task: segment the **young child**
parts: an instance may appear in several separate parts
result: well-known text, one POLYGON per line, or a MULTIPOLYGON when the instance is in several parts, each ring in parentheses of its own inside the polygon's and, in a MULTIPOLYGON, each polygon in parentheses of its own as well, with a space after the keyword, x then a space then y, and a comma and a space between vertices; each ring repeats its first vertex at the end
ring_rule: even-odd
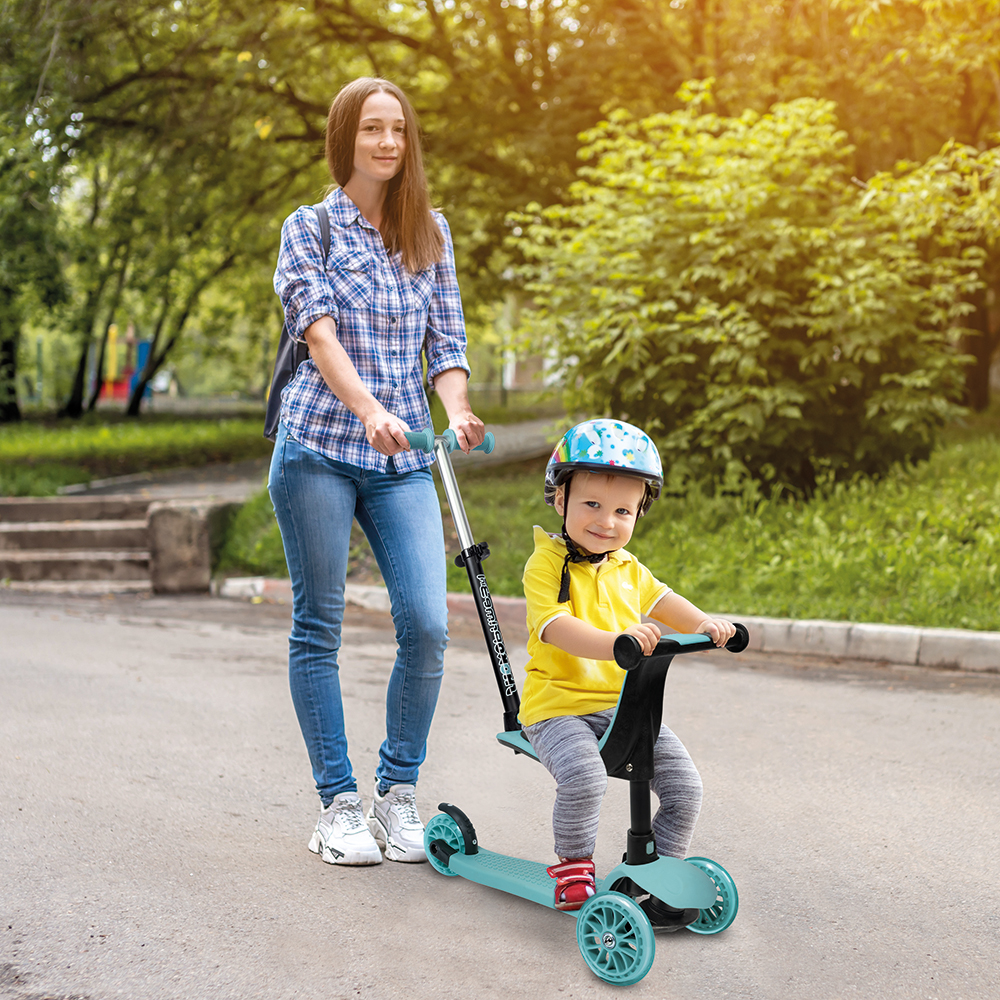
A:
MULTIPOLYGON (((555 908, 576 910, 596 891, 593 859, 601 804, 608 777, 597 744, 611 721, 625 674, 612 657, 614 640, 623 632, 634 636, 649 656, 661 634, 656 624, 641 621, 643 616, 654 618, 681 633, 707 632, 720 647, 736 632, 731 622, 708 616, 656 578, 625 549, 636 522, 658 496, 664 480, 656 446, 643 431, 623 421, 596 419, 581 423, 565 434, 546 465, 545 499, 564 518, 561 537, 534 526, 534 551, 526 564, 523 580, 527 609, 529 659, 519 718, 528 741, 558 783, 552 825, 559 862, 547 869, 555 880, 555 908)), ((663 724, 655 745, 652 788, 661 803, 652 824, 658 854, 684 858, 701 805, 701 777, 680 740, 663 724)), ((698 918, 698 910, 675 910, 652 896, 640 902, 655 926, 674 930, 698 918)))

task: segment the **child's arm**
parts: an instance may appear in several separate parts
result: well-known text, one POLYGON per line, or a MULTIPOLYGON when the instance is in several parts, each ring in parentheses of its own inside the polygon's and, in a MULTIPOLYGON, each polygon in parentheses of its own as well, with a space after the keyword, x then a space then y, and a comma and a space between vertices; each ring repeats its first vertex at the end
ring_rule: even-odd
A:
POLYGON ((709 617, 689 601, 675 592, 669 592, 653 608, 649 616, 660 621, 681 633, 691 634, 708 633, 720 648, 734 635, 736 630, 732 623, 724 619, 709 617))
MULTIPOLYGON (((591 625, 579 618, 569 615, 560 615, 548 624, 540 637, 544 642, 554 645, 572 655, 587 659, 614 660, 613 646, 616 638, 622 633, 606 631, 591 625)), ((626 628, 624 633, 632 635, 639 641, 644 655, 651 655, 660 636, 660 629, 653 623, 640 623, 626 628)))

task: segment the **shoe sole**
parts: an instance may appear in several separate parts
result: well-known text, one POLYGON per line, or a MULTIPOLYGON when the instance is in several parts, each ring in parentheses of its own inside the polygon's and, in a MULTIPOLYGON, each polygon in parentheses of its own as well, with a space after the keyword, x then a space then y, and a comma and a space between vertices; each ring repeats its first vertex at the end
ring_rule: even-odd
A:
POLYGON ((366 817, 369 830, 376 842, 384 853, 387 860, 405 863, 418 863, 427 862, 426 854, 422 846, 418 849, 408 849, 396 843, 389 837, 388 832, 379 819, 373 815, 366 817))
POLYGON ((382 863, 382 854, 380 850, 374 852, 368 851, 339 852, 325 844, 321 841, 318 831, 314 831, 307 848, 313 853, 319 855, 321 860, 329 864, 335 864, 353 866, 370 866, 382 863))

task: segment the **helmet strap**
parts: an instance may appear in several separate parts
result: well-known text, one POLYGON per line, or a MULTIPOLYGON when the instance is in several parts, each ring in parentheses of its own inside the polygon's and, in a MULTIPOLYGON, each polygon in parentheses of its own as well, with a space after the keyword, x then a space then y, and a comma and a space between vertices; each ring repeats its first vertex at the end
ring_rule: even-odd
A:
POLYGON ((563 522, 561 535, 566 544, 567 552, 562 568, 560 580, 560 586, 557 603, 564 603, 569 600, 570 592, 569 564, 588 562, 594 565, 604 560, 608 553, 584 554, 570 537, 566 529, 566 513, 568 509, 570 478, 566 482, 564 486, 563 502, 564 508, 563 522))

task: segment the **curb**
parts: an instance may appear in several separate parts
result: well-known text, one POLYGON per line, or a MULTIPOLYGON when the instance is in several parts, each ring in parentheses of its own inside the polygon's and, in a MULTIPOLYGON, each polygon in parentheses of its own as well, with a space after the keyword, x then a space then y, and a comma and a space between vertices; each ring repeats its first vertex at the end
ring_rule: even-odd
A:
POLYGON ((886 662, 903 665, 991 672, 1000 672, 1000 632, 990 632, 877 624, 767 618, 751 616, 736 616, 751 630, 749 649, 763 652, 790 653, 886 662))
MULTIPOLYGON (((1000 632, 994 632, 816 620, 799 620, 740 615, 728 616, 744 623, 750 631, 749 649, 753 651, 885 662, 903 665, 1000 673, 1000 632)), ((260 577, 227 579, 217 586, 213 584, 213 594, 224 598, 291 603, 290 581, 260 577)), ((345 595, 347 602, 373 610, 390 611, 386 588, 376 585, 354 585, 347 583, 345 595)), ((526 602, 524 598, 494 596, 493 602, 502 626, 508 628, 524 622, 526 602)), ((476 606, 472 594, 448 593, 448 609, 451 614, 478 619, 476 606)))

